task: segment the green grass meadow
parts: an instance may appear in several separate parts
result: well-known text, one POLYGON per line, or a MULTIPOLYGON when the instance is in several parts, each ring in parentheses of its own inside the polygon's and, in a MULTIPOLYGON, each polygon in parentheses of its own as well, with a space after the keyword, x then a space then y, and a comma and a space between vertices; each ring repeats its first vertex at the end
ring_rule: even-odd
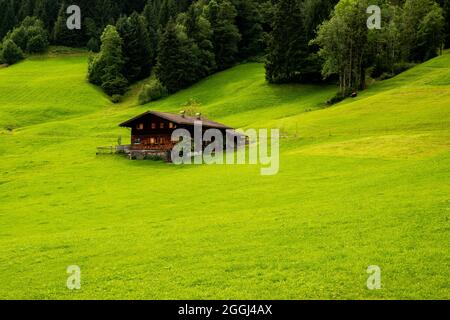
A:
POLYGON ((87 55, 83 52, 33 57, 0 71, 0 299, 450 299, 450 54, 446 54, 388 80, 374 84, 357 97, 328 108, 323 103, 335 94, 335 86, 295 85, 268 85, 265 81, 263 64, 244 64, 213 76, 190 88, 158 102, 137 106, 138 85, 118 104, 112 104, 104 94, 86 81, 87 55), (128 144, 130 132, 117 124, 148 110, 178 112, 191 99, 198 101, 202 114, 236 128, 279 128, 282 132, 279 174, 262 177, 259 165, 219 165, 181 166, 155 161, 131 161, 124 157, 108 155, 96 156, 96 147, 115 144, 120 134, 128 144), (81 269, 81 290, 68 290, 66 267, 77 264, 81 269), (368 290, 366 269, 371 265, 381 266, 381 290, 368 290))

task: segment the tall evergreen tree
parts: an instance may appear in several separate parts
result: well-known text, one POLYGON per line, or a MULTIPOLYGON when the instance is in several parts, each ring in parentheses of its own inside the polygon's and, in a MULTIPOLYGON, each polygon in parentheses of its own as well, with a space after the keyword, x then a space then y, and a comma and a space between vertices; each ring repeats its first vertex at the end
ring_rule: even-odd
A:
POLYGON ((260 13, 256 0, 232 0, 237 10, 236 24, 241 35, 241 40, 239 43, 239 56, 244 59, 250 57, 264 54, 264 41, 262 23, 262 16, 260 13))
POLYGON ((75 29, 71 30, 67 28, 67 20, 68 16, 66 12, 67 8, 67 4, 63 3, 60 8, 58 16, 53 29, 52 36, 54 43, 60 45, 72 46, 76 47, 85 45, 87 41, 85 37, 84 29, 79 30, 75 29))
POLYGON ((34 7, 34 1, 32 0, 23 0, 19 8, 18 13, 18 19, 21 21, 27 17, 33 15, 34 7))
POLYGON ((190 85, 196 81, 195 68, 196 63, 191 44, 186 34, 177 28, 177 26, 173 20, 170 20, 160 40, 159 47, 156 70, 156 75, 164 86, 172 93, 177 91, 190 85))
POLYGON ((139 0, 127 1, 115 0, 120 4, 121 8, 121 12, 125 14, 126 15, 130 15, 134 12, 142 12, 143 9, 147 1, 148 0, 139 0))
POLYGON ((198 78, 199 79, 206 77, 214 71, 216 67, 214 49, 212 41, 213 32, 210 23, 205 15, 204 8, 201 3, 195 3, 190 6, 183 22, 187 36, 192 40, 193 50, 196 56, 198 65, 195 71, 198 78))
POLYGON ((48 30, 51 30, 56 19, 60 8, 60 1, 56 0, 35 0, 33 15, 42 21, 48 30))
POLYGON ((108 24, 114 24, 121 13, 117 1, 111 0, 95 0, 87 9, 87 16, 95 21, 95 23, 100 31, 100 35, 101 33, 108 24))
POLYGON ((302 69, 302 80, 317 82, 322 80, 321 73, 323 61, 318 54, 319 48, 317 45, 310 45, 311 42, 316 36, 317 29, 323 22, 329 18, 330 14, 335 6, 340 0, 302 0, 301 9, 303 18, 304 28, 306 35, 306 40, 308 44, 308 55, 303 64, 302 69))
POLYGON ((148 0, 147 4, 145 6, 143 11, 143 15, 147 20, 148 23, 153 26, 153 27, 156 31, 159 27, 159 15, 161 10, 162 2, 164 0, 148 0))
POLYGON ((152 55, 151 56, 151 61, 152 65, 155 64, 158 48, 158 15, 159 9, 158 4, 159 0, 149 0, 143 11, 143 16, 146 22, 152 55))
POLYGON ((13 0, 3 0, 0 4, 0 39, 1 39, 11 30, 17 25, 18 21, 15 13, 13 0))
POLYGON ((210 21, 213 32, 213 41, 215 52, 216 63, 219 70, 222 70, 231 66, 236 62, 238 54, 238 45, 241 39, 241 36, 235 23, 237 14, 235 7, 229 0, 211 0, 207 6, 206 11, 209 22, 210 21))
POLYGON ((159 10, 158 16, 158 20, 159 26, 163 28, 166 26, 170 19, 175 19, 175 18, 179 11, 178 12, 178 7, 175 0, 162 0, 159 10))
POLYGON ((269 45, 266 66, 266 79, 272 83, 279 83, 304 80, 304 69, 307 65, 306 64, 309 52, 308 44, 308 40, 304 24, 304 16, 302 13, 302 4, 300 0, 279 0, 275 7, 274 18, 272 27, 273 29, 269 39, 269 45))
POLYGON ((264 33, 265 40, 267 43, 267 34, 271 32, 272 30, 272 23, 274 11, 274 5, 271 0, 260 0, 258 3, 258 9, 261 15, 261 25, 263 29, 264 33))
POLYGON ((117 23, 117 30, 123 41, 122 50, 124 57, 125 64, 124 66, 123 75, 131 82, 142 79, 149 76, 151 71, 153 54, 145 20, 142 16, 135 12, 129 17, 122 17, 117 23))
POLYGON ((189 9, 190 5, 195 3, 194 1, 190 0, 178 0, 176 1, 177 5, 177 11, 180 13, 186 12, 189 9))

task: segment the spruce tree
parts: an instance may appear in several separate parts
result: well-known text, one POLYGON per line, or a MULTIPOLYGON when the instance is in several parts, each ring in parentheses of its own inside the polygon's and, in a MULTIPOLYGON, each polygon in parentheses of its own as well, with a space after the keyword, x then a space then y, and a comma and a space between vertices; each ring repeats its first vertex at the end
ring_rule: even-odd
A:
POLYGON ((176 0, 162 0, 158 15, 158 22, 160 27, 164 28, 169 21, 170 19, 174 19, 176 16, 178 12, 178 7, 175 1, 176 0))
POLYGON ((4 1, 0 3, 0 39, 3 39, 4 36, 17 25, 18 21, 16 17, 14 8, 14 4, 13 0, 2 0, 4 1))
MULTIPOLYGON (((316 36, 316 32, 318 28, 324 21, 328 19, 330 14, 335 6, 340 0, 304 0, 301 4, 302 19, 304 24, 304 31, 306 35, 306 43, 310 43, 316 36)), ((319 48, 317 45, 308 45, 308 54, 302 66, 302 81, 314 82, 318 82, 322 80, 322 76, 321 73, 323 61, 318 54, 319 48)))
POLYGON ((156 62, 156 58, 158 49, 158 17, 157 13, 159 10, 156 5, 157 2, 155 1, 149 1, 145 7, 142 14, 145 19, 146 24, 150 43, 151 53, 151 63, 153 66, 156 62))
POLYGON ((159 27, 159 15, 161 8, 162 4, 162 0, 148 0, 148 1, 143 11, 143 15, 147 20, 148 24, 150 25, 157 31, 159 27))
POLYGON ((192 48, 191 43, 185 33, 178 29, 174 21, 171 19, 167 25, 165 31, 162 35, 159 45, 159 49, 156 70, 156 75, 164 86, 172 93, 188 86, 196 81, 195 68, 196 63, 192 48))
POLYGON ((20 6, 18 13, 18 19, 21 21, 27 17, 32 15, 33 13, 34 8, 34 4, 32 0, 23 0, 20 6))
POLYGON ((57 19, 54 26, 53 31, 53 40, 55 44, 76 47, 85 45, 86 41, 84 37, 84 29, 79 30, 75 29, 71 30, 67 28, 67 20, 68 16, 66 12, 67 8, 67 4, 63 3, 60 8, 57 19))
POLYGON ((144 18, 135 12, 129 17, 122 17, 117 23, 117 30, 123 41, 122 50, 124 57, 125 64, 124 65, 123 74, 131 83, 149 76, 152 68, 152 56, 153 54, 146 24, 144 18))
POLYGON ((308 39, 305 31, 301 4, 301 0, 279 0, 275 7, 273 26, 273 30, 270 36, 269 41, 268 55, 266 65, 266 79, 272 83, 279 83, 304 80, 304 75, 303 70, 305 67, 309 52, 308 45, 308 39))
POLYGON ((262 23, 262 17, 255 0, 234 0, 233 2, 237 10, 236 24, 242 37, 239 46, 239 56, 244 59, 250 57, 264 54, 264 43, 262 23))
POLYGON ((203 6, 201 3, 194 3, 189 8, 185 16, 184 24, 187 36, 193 41, 193 50, 196 56, 198 65, 195 71, 198 79, 202 79, 212 73, 216 67, 214 50, 214 46, 212 42, 213 31, 212 30, 211 25, 204 13, 203 6))
POLYGON ((50 23, 50 17, 47 6, 48 6, 47 1, 49 0, 36 0, 35 3, 33 15, 34 16, 38 18, 42 21, 43 21, 46 26, 48 27, 50 23))
POLYGON ((99 1, 97 0, 86 8, 85 17, 93 20, 97 26, 98 30, 97 31, 99 37, 106 26, 112 24, 110 25, 114 25, 121 12, 120 11, 117 1, 113 0, 105 0, 99 1))
POLYGON ((213 42, 217 67, 220 71, 231 66, 236 62, 238 54, 238 45, 241 39, 241 36, 235 22, 237 14, 235 7, 229 0, 211 0, 207 6, 206 11, 209 22, 210 21, 213 32, 213 42))
POLYGON ((105 28, 101 38, 102 43, 100 53, 98 54, 89 61, 89 71, 88 73, 89 81, 94 84, 99 85, 104 89, 106 93, 110 95, 123 94, 126 90, 128 83, 126 79, 122 74, 124 63, 122 48, 123 42, 119 34, 114 26, 110 25, 105 28))

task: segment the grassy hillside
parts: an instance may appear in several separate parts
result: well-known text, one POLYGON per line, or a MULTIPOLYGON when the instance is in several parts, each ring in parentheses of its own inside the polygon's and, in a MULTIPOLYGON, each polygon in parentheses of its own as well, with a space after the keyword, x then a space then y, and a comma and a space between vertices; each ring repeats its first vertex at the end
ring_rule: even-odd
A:
POLYGON ((134 107, 136 96, 130 95, 122 104, 113 105, 100 91, 86 83, 86 55, 79 55, 34 58, 0 71, 0 298, 54 298, 61 299, 112 298, 173 299, 220 298, 234 299, 385 298, 450 298, 449 262, 450 256, 450 55, 442 56, 390 80, 375 85, 358 97, 330 108, 323 108, 323 102, 334 94, 335 88, 299 85, 270 86, 265 83, 263 66, 259 64, 242 65, 217 75, 160 102, 134 107), (258 166, 176 166, 159 162, 136 162, 117 156, 95 156, 96 146, 113 144, 120 134, 126 142, 130 133, 116 124, 149 109, 178 112, 189 99, 197 101, 203 114, 235 127, 277 127, 283 130, 280 173, 275 176, 260 176, 258 166), (66 267, 75 264, 82 269, 82 290, 72 292, 66 288, 66 267), (379 265, 382 270, 382 290, 369 291, 366 287, 368 265, 379 265))

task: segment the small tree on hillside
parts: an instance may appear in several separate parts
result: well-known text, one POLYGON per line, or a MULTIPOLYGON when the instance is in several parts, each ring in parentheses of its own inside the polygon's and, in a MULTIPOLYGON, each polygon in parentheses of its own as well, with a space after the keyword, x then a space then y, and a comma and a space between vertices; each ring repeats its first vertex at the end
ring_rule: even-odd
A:
POLYGON ((4 62, 11 65, 23 59, 24 56, 22 50, 11 40, 6 40, 3 45, 2 57, 4 62))
POLYGON ((27 17, 21 24, 20 26, 16 28, 9 32, 5 38, 11 40, 20 47, 22 51, 25 51, 29 53, 36 53, 43 52, 47 49, 49 44, 47 32, 42 21, 34 17, 27 17))
POLYGON ((26 51, 31 53, 44 52, 48 47, 48 41, 46 37, 41 34, 39 34, 29 38, 29 39, 27 43, 26 51))
POLYGON ((90 59, 89 66, 89 81, 94 84, 101 86, 108 95, 123 94, 126 90, 128 83, 125 77, 121 74, 124 65, 124 61, 122 51, 122 40, 114 26, 108 25, 102 35, 101 40, 102 43, 100 53, 93 58, 90 59))

